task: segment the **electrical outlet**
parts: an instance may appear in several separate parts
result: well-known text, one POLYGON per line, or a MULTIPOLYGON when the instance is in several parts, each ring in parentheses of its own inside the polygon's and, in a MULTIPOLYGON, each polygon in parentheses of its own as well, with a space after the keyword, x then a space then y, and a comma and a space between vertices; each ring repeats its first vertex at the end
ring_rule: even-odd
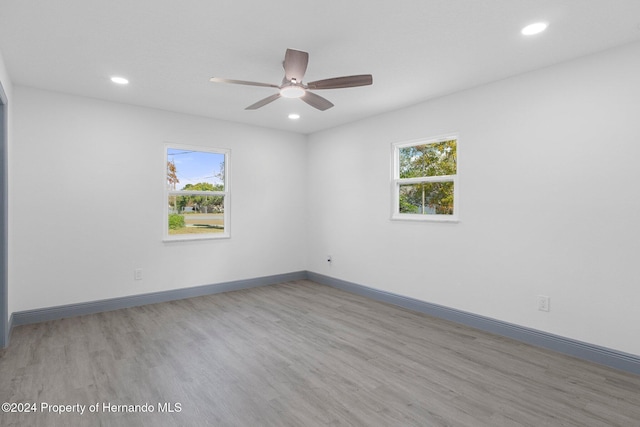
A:
POLYGON ((550 310, 550 296, 538 295, 538 310, 540 311, 549 312, 550 310))
POLYGON ((143 270, 140 268, 138 268, 134 270, 134 280, 142 280, 143 276, 143 270))

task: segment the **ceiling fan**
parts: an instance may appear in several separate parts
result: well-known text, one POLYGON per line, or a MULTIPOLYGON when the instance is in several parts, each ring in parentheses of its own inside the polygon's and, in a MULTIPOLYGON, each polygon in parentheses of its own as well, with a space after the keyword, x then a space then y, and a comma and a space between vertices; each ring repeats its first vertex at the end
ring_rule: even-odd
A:
POLYGON ((228 79, 214 77, 209 80, 216 83, 226 83, 277 88, 279 92, 261 100, 245 108, 247 110, 255 110, 272 102, 281 97, 290 98, 299 98, 311 106, 322 111, 326 110, 334 106, 330 101, 310 91, 310 90, 333 89, 363 86, 372 84, 372 74, 339 77, 320 80, 304 84, 302 80, 307 68, 309 57, 309 53, 287 48, 283 64, 285 74, 280 86, 272 84, 228 79))

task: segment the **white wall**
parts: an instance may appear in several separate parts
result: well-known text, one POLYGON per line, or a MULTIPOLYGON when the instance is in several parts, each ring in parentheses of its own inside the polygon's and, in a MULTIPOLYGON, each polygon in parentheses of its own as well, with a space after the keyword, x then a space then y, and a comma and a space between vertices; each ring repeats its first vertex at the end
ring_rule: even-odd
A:
MULTIPOLYGON (((12 94, 13 86, 5 66, 2 52, 0 52, 0 83, 1 83, 7 98, 7 104, 12 105, 12 94)), ((12 127, 11 123, 12 119, 12 110, 11 107, 7 108, 7 157, 11 151, 12 139, 12 127)), ((10 302, 7 300, 7 321, 12 313, 10 302)), ((10 165, 7 161, 7 169, 10 169, 10 165)), ((7 257, 11 257, 10 251, 7 257)), ((11 290, 7 289, 7 295, 11 290)), ((8 235, 11 230, 7 230, 8 235)), ((9 288, 8 283, 6 288, 9 288)))
POLYGON ((313 135, 309 139, 308 270, 340 279, 635 354, 640 356, 640 290, 637 265, 640 252, 640 166, 640 44, 634 44, 449 96, 409 108, 313 135), (450 132, 459 132, 460 224, 390 222, 390 147, 393 142, 439 135, 450 132), (551 297, 551 313, 537 312, 536 297, 540 293, 551 297), (333 265, 326 264, 326 254, 333 255, 333 265))
POLYGON ((13 98, 14 120, 14 142, 10 160, 12 189, 10 196, 12 257, 10 269, 11 311, 17 311, 292 272, 305 269, 306 231, 304 214, 306 181, 305 168, 306 138, 301 135, 56 93, 15 85, 13 98), (170 142, 231 149, 231 240, 162 243, 165 172, 163 152, 164 142, 170 142), (144 280, 133 281, 133 269, 143 268, 144 280))
POLYGON ((7 98, 11 98, 12 89, 12 85, 11 80, 7 71, 2 54, 0 51, 0 81, 2 84, 7 98))

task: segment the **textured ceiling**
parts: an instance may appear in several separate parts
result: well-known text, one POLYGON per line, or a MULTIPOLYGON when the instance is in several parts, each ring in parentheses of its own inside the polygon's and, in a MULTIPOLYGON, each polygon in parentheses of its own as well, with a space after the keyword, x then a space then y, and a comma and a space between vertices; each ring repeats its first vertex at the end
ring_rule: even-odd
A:
POLYGON ((640 40, 640 0, 404 0, 372 2, 367 0, 321 1, 193 0, 46 0, 0 0, 0 48, 13 83, 132 104, 299 132, 307 134, 553 64, 620 45, 640 40), (282 61, 287 47, 309 52, 310 60, 305 81, 355 74, 373 73, 373 86, 317 91, 336 105, 323 113, 298 100, 281 99, 253 112, 243 108, 273 93, 276 89, 209 83, 210 76, 279 84, 283 76, 282 61), (550 22, 547 32, 527 39, 519 33, 523 25, 540 20, 550 22), (127 86, 115 86, 108 78, 113 75, 127 76, 131 83, 127 86), (286 116, 293 111, 302 115, 298 121, 290 121, 286 116))

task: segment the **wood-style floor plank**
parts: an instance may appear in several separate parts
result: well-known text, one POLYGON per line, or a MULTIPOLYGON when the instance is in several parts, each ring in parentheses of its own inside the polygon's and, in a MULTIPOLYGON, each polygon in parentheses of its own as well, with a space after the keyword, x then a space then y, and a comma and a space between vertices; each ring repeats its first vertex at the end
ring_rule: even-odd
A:
POLYGON ((600 366, 307 281, 300 281, 17 327, 13 331, 10 348, 0 351, 0 397, 3 402, 18 403, 99 405, 99 412, 83 414, 27 413, 0 413, 0 426, 13 426, 327 426, 640 426, 640 377, 600 366), (154 413, 104 412, 104 405, 154 405, 154 413), (181 412, 158 413, 158 404, 181 404, 181 412))

